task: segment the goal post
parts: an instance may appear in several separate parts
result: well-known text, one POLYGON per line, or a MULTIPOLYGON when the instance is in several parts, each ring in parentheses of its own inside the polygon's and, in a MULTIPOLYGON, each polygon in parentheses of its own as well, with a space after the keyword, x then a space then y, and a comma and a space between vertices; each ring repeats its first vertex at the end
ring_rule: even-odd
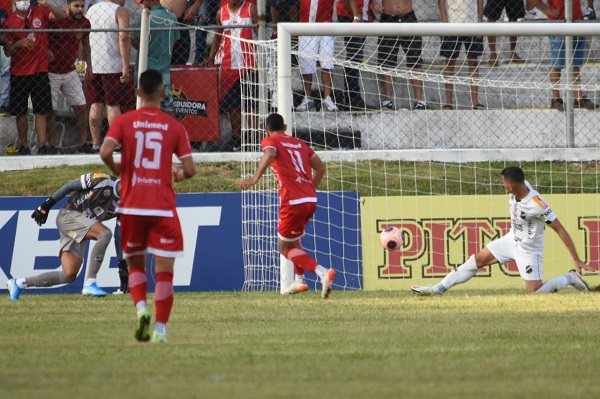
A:
MULTIPOLYGON (((503 234, 509 226, 507 198, 498 173, 504 166, 519 165, 524 169, 527 179, 544 195, 575 240, 581 258, 600 270, 600 220, 600 205, 593 199, 598 193, 598 165, 600 141, 596 132, 600 118, 597 111, 574 108, 573 101, 565 100, 565 112, 549 109, 550 93, 554 88, 565 94, 582 90, 594 104, 600 100, 598 32, 593 23, 488 23, 450 24, 428 22, 412 24, 278 23, 277 40, 260 42, 261 53, 277 62, 276 82, 258 82, 276 89, 277 98, 258 98, 270 107, 265 116, 247 107, 243 113, 263 118, 275 109, 284 117, 289 133, 311 144, 327 165, 327 174, 319 189, 319 201, 315 218, 308 224, 303 246, 318 262, 339 272, 333 289, 404 289, 410 284, 427 284, 438 280, 487 243, 503 234), (292 64, 292 56, 312 57, 299 52, 291 38, 299 36, 336 36, 333 66, 333 94, 338 101, 347 68, 359 69, 362 94, 376 109, 326 111, 319 108, 304 113, 296 110, 303 91, 299 69, 292 64), (444 60, 438 53, 442 36, 519 36, 519 49, 528 62, 523 65, 505 64, 499 68, 488 68, 481 59, 479 76, 471 76, 463 53, 459 56, 455 75, 444 74, 444 60), (397 68, 379 66, 375 52, 377 36, 423 36, 426 66, 417 71, 407 67, 400 52, 397 68), (550 54, 547 36, 566 36, 566 67, 558 84, 549 80, 550 54), (572 44, 575 35, 590 38, 580 83, 576 86, 570 77, 572 44), (379 232, 388 225, 400 227, 405 241, 401 252, 385 252, 378 243, 379 232), (402 105, 391 112, 377 107, 383 97, 380 75, 394 77, 393 96, 402 105), (364 60, 346 60, 344 36, 360 36, 366 39, 364 60), (424 95, 431 109, 420 111, 412 109, 411 80, 416 79, 423 81, 424 95), (470 86, 477 85, 487 110, 477 110, 465 105, 470 86), (442 111, 446 84, 455 85, 455 108, 442 111)), ((273 176, 268 174, 251 192, 242 195, 245 259, 245 290, 283 290, 293 279, 293 267, 278 253, 276 229, 278 204, 273 176)), ((558 238, 549 231, 544 264, 545 280, 572 269, 568 253, 558 238)), ((523 285, 512 264, 487 268, 471 287, 503 288, 523 285)), ((251 175, 256 168, 261 153, 254 153, 260 134, 246 140, 243 175, 251 175)), ((322 96, 318 69, 312 91, 322 96)), ((316 289, 319 284, 316 278, 308 282, 316 289)))

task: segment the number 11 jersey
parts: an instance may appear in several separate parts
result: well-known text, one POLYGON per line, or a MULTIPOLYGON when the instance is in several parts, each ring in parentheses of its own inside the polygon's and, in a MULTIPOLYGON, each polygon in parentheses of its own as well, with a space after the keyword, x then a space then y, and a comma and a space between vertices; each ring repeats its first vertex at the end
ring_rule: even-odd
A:
POLYGON ((276 177, 282 206, 293 205, 309 202, 317 202, 316 192, 314 186, 312 176, 312 169, 310 165, 310 160, 316 153, 304 143, 296 138, 288 135, 287 136, 284 132, 265 137, 262 141, 261 145, 263 149, 272 148, 276 149, 276 155, 271 164, 276 177))

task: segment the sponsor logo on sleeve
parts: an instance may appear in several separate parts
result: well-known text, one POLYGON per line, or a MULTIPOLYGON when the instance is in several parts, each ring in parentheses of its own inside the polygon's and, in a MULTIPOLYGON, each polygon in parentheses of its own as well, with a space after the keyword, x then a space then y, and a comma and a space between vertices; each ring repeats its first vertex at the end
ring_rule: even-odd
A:
POLYGON ((549 208, 548 207, 548 206, 543 200, 541 197, 536 195, 536 196, 533 197, 533 201, 539 206, 543 209, 549 208))

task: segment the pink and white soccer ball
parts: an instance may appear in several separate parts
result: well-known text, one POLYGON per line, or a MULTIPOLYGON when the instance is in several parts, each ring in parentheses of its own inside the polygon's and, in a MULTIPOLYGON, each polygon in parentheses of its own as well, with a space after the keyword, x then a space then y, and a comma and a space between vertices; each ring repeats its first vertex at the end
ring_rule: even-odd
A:
POLYGON ((399 250, 401 246, 403 241, 402 239, 402 235, 399 229, 395 227, 388 227, 382 231, 380 237, 380 242, 384 249, 393 251, 395 250, 399 250))

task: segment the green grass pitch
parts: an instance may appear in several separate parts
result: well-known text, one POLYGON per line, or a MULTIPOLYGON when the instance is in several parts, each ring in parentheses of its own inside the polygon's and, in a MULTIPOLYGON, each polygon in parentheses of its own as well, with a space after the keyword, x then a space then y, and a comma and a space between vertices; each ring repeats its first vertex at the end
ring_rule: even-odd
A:
POLYGON ((334 292, 329 300, 322 300, 315 291, 284 298, 277 293, 177 293, 168 332, 169 344, 138 343, 134 340, 135 312, 129 296, 109 296, 105 298, 85 298, 79 295, 37 295, 25 291, 19 302, 10 302, 7 295, 0 296, 0 398, 267 398, 584 398, 597 396, 596 372, 600 359, 598 340, 600 297, 597 293, 580 293, 570 288, 554 295, 527 295, 521 290, 474 291, 458 288, 442 297, 424 298, 405 292, 334 292))

